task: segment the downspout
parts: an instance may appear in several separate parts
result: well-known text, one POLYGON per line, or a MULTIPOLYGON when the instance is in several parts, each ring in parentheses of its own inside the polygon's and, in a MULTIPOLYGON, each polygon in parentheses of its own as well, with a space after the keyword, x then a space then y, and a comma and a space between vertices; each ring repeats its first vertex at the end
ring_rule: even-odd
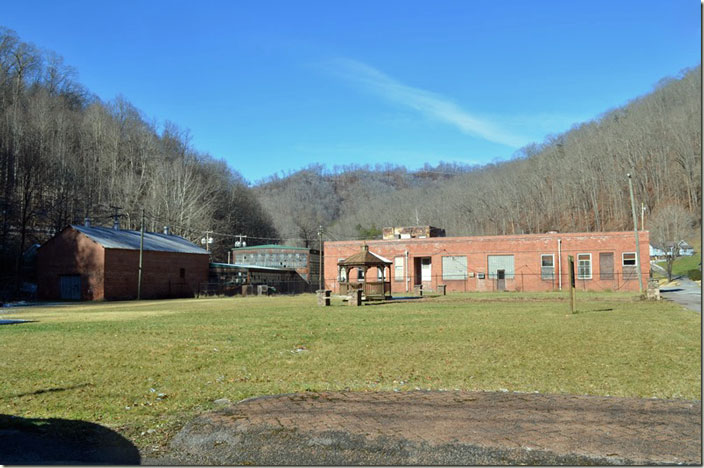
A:
POLYGON ((561 239, 559 238, 557 239, 558 249, 558 286, 560 292, 562 290, 561 269, 561 239))
POLYGON ((406 286, 406 292, 409 292, 409 273, 410 271, 408 263, 409 258, 409 254, 408 250, 405 250, 405 272, 406 282, 405 280, 406 286))

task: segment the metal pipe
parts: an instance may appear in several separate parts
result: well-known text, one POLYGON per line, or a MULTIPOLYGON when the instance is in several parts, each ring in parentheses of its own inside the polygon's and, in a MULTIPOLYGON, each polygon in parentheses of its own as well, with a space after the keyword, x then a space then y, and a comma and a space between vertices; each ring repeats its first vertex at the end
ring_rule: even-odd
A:
POLYGON ((558 251, 558 286, 560 292, 562 290, 561 269, 561 239, 559 238, 557 239, 558 251))
POLYGON ((405 284, 406 288, 406 292, 409 292, 409 272, 410 270, 408 265, 409 255, 409 251, 405 249, 405 266, 404 264, 405 272, 405 277, 406 279, 405 284))

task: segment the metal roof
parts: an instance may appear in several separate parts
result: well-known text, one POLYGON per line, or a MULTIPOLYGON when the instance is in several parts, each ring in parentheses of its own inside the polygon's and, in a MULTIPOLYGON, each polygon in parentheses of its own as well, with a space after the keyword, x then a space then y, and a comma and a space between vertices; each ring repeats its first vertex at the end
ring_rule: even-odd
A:
POLYGON ((269 244, 265 245, 258 245, 243 247, 236 248, 233 250, 245 250, 268 249, 276 249, 297 250, 304 250, 308 251, 309 249, 304 247, 290 246, 281 245, 277 244, 269 244))
MULTIPOLYGON (((107 249, 115 249, 140 250, 140 231, 128 230, 120 230, 104 227, 88 227, 80 225, 70 225, 70 227, 80 232, 107 249)), ((197 246, 184 238, 179 236, 156 233, 145 232, 143 250, 148 251, 178 252, 182 253, 199 254, 209 254, 209 252, 197 246)))
POLYGON ((257 265, 243 264, 233 264, 212 262, 210 264, 211 267, 229 268, 233 269, 237 268, 242 269, 254 269, 276 271, 295 271, 295 268, 279 267, 270 267, 257 265))

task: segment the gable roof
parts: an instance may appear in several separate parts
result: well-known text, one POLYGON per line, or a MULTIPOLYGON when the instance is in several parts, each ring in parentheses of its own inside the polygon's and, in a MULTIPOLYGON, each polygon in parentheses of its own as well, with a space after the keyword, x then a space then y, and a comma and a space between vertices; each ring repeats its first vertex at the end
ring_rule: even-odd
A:
POLYGON ((369 251, 368 247, 365 243, 362 248, 362 251, 338 262, 338 265, 355 266, 359 266, 389 265, 393 263, 389 260, 369 251))
MULTIPOLYGON (((140 246, 140 231, 128 230, 116 230, 111 228, 101 227, 89 227, 78 225, 70 225, 70 227, 80 232, 107 249, 116 249, 139 250, 140 246)), ((145 232, 143 248, 144 251, 152 251, 175 252, 197 254, 209 254, 209 252, 201 248, 182 237, 173 235, 145 232)))

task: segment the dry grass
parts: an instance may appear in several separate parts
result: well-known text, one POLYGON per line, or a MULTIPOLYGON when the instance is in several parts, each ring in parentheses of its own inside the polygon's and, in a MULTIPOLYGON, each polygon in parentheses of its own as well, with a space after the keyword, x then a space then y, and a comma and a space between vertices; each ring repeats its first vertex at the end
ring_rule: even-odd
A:
POLYGON ((342 306, 317 308, 314 296, 122 302, 16 310, 4 317, 37 320, 33 323, 0 326, 1 413, 31 418, 54 417, 92 421, 118 430, 141 447, 163 444, 185 421, 220 397, 236 401, 253 395, 348 389, 357 391, 435 389, 493 390, 694 399, 701 399, 700 315, 665 302, 642 302, 629 293, 578 294, 578 314, 570 315, 565 294, 471 293, 432 298, 419 302, 401 301, 357 308, 342 306))

